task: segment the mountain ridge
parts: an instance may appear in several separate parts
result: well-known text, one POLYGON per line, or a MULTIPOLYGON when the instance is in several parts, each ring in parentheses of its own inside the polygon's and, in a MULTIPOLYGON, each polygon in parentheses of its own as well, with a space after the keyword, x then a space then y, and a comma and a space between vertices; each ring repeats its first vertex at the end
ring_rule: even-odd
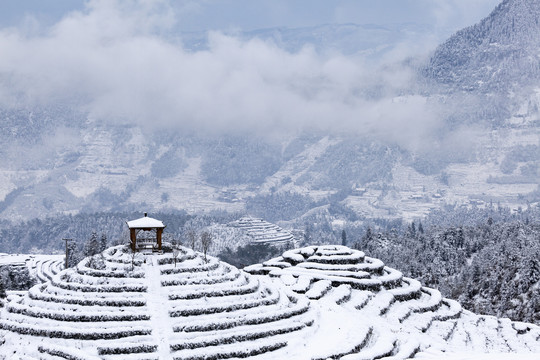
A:
MULTIPOLYGON (((273 220, 287 220, 333 202, 351 209, 361 217, 414 219, 445 203, 469 205, 498 201, 512 208, 538 202, 540 116, 540 92, 532 82, 540 77, 540 59, 536 52, 528 64, 527 56, 540 47, 534 41, 537 31, 538 5, 524 1, 506 0, 479 24, 460 31, 438 48, 424 74, 430 83, 421 97, 428 107, 439 108, 440 112, 430 113, 427 121, 407 125, 399 137, 406 145, 393 144, 386 134, 329 134, 314 130, 268 138, 263 134, 230 133, 222 136, 158 129, 152 133, 140 126, 107 120, 90 119, 73 109, 54 105, 0 112, 0 116, 9 129, 2 141, 0 164, 0 212, 4 218, 16 221, 47 217, 56 213, 72 214, 76 212, 184 209, 191 213, 214 209, 243 212, 273 220), (442 123, 440 131, 434 130, 432 136, 417 136, 432 123, 442 123), (521 36, 507 35, 513 22, 516 34, 527 34, 525 40, 513 40, 521 36), (273 205, 270 215, 261 206, 265 204, 273 205), (535 23, 533 31, 527 32, 527 23, 535 23), (408 134, 419 137, 409 144, 408 134), (292 202, 284 198, 292 194, 297 198, 292 202), (277 218, 286 213, 287 219, 277 218)), ((339 29, 356 32, 363 26, 346 26, 305 28, 292 37, 332 42, 339 29), (311 34, 313 29, 320 29, 321 33, 311 34)), ((270 42, 273 36, 286 41, 285 31, 262 30, 270 42)), ((387 104, 408 102, 407 95, 389 99, 387 104)), ((357 117, 372 116, 366 122, 377 121, 377 114, 367 115, 359 113, 357 117)), ((393 130, 392 117, 402 115, 390 113, 387 128, 393 130)))
POLYGON ((515 91, 517 87, 524 84, 531 85, 540 77, 540 57, 538 53, 540 30, 540 5, 537 1, 515 0, 505 0, 493 10, 493 12, 479 23, 459 31, 438 47, 431 59, 430 63, 424 72, 428 77, 442 84, 459 91, 471 92, 478 91, 482 93, 515 91))

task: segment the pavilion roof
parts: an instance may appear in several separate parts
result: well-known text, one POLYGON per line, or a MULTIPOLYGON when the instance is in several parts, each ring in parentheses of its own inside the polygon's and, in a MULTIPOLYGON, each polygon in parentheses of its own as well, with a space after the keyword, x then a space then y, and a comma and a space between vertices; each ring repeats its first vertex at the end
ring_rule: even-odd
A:
POLYGON ((143 217, 135 220, 129 221, 127 223, 128 227, 131 228, 141 229, 152 228, 165 228, 165 226, 162 221, 146 216, 143 217))

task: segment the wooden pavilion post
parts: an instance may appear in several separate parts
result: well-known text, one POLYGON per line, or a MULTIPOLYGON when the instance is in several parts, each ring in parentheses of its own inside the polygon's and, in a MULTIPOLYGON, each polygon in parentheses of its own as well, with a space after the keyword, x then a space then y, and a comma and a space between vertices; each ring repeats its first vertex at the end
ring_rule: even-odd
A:
POLYGON ((163 228, 157 228, 156 230, 156 234, 158 249, 160 252, 162 249, 162 238, 163 228))
POLYGON ((131 248, 134 253, 136 250, 136 229, 134 228, 130 228, 130 232, 131 248))

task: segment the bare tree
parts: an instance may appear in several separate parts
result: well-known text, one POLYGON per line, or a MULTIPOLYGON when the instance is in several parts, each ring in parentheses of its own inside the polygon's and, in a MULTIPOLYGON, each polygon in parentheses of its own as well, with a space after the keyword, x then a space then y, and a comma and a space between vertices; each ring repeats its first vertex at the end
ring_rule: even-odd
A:
POLYGON ((198 239, 197 234, 193 229, 190 229, 186 231, 185 236, 187 241, 187 245, 193 250, 195 251, 196 250, 197 242, 198 239))
POLYGON ((139 254, 140 253, 136 251, 132 251, 130 255, 131 255, 131 271, 134 271, 135 262, 136 258, 139 254))
POLYGON ((174 260, 174 264, 176 268, 176 266, 178 257, 181 252, 180 250, 180 246, 178 244, 174 243, 172 245, 172 255, 174 260))
POLYGON ((205 262, 207 262, 207 253, 209 249, 213 243, 213 238, 212 234, 208 231, 204 231, 201 233, 200 240, 201 244, 204 255, 205 262))

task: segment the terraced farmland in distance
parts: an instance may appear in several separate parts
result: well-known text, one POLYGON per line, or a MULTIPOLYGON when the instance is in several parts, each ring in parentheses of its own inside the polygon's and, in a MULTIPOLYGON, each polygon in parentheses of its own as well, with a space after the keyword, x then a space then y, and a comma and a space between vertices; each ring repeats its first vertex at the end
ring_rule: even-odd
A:
POLYGON ((244 230, 252 239, 252 243, 272 244, 276 245, 277 244, 281 245, 288 244, 293 245, 295 240, 293 235, 288 231, 283 229, 277 225, 268 222, 260 218, 244 217, 228 224, 229 226, 238 228, 244 230))
POLYGON ((132 254, 127 246, 116 246, 55 275, 48 282, 34 286, 26 295, 13 298, 0 312, 0 359, 140 360, 145 359, 281 359, 305 360, 326 359, 407 359, 426 351, 484 353, 518 352, 540 354, 540 330, 538 326, 464 312, 456 301, 442 298, 438 290, 422 287, 418 281, 405 277, 397 270, 387 267, 379 260, 367 257, 362 252, 339 246, 308 247, 285 252, 282 256, 248 268, 244 271, 186 248, 181 248, 179 253, 132 254))

